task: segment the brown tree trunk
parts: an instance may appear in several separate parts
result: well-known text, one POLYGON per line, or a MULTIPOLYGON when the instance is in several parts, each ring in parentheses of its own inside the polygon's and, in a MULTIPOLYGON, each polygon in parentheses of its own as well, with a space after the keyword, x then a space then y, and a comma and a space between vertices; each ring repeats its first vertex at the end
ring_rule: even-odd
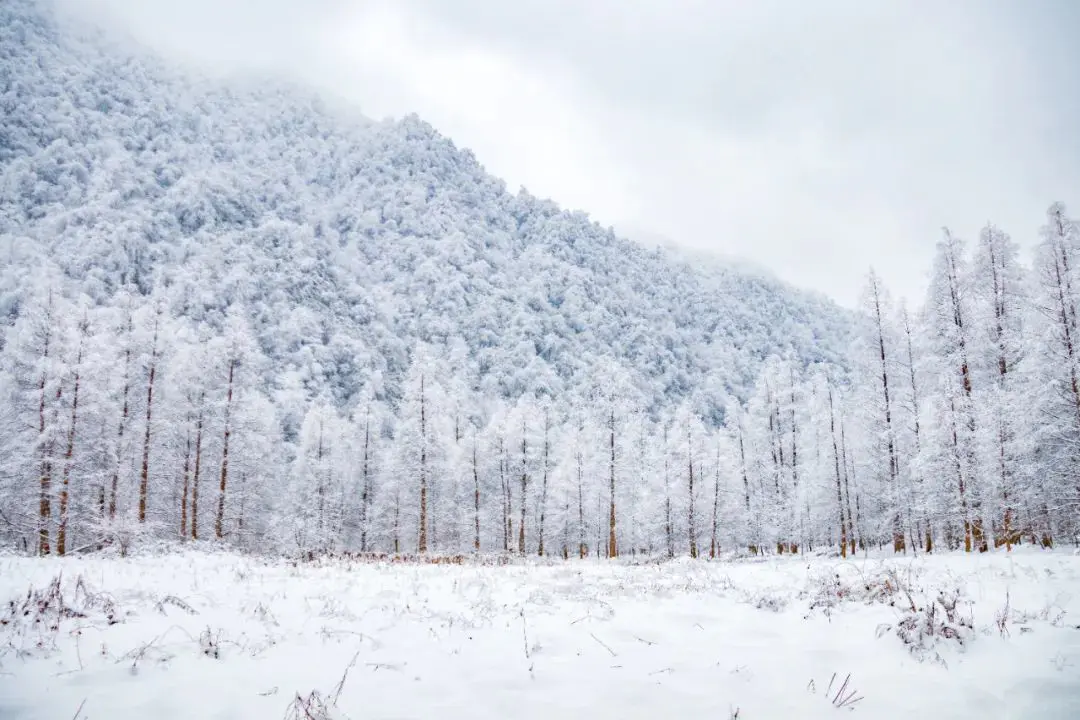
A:
POLYGON ((204 421, 202 405, 205 397, 200 393, 199 406, 196 424, 195 451, 192 484, 191 523, 191 536, 193 540, 198 540, 198 509, 200 481, 202 440, 204 421))
MULTIPOLYGON (((953 323, 957 332, 957 348, 959 353, 960 370, 965 402, 966 423, 970 442, 974 442, 975 430, 975 418, 970 406, 972 398, 972 379, 966 351, 966 340, 964 316, 960 298, 960 283, 954 254, 950 245, 946 255, 946 266, 953 317, 953 323)), ((970 552, 973 546, 984 553, 987 549, 977 492, 974 492, 970 504, 967 499, 963 499, 965 530, 965 551, 970 552)), ((954 424, 954 437, 958 454, 961 447, 956 436, 956 429, 954 424)))
POLYGON ((361 552, 368 552, 368 538, 369 506, 371 499, 370 476, 370 408, 365 419, 365 431, 362 470, 361 525, 361 552))
POLYGON ((616 512, 616 503, 615 492, 616 478, 615 465, 616 461, 615 446, 615 419, 614 410, 612 408, 609 423, 609 444, 610 448, 609 481, 610 500, 609 507, 609 518, 608 557, 612 558, 617 557, 616 512))
POLYGON ((478 472, 477 449, 476 432, 474 428, 473 435, 473 455, 472 459, 474 482, 474 551, 479 553, 481 548, 480 533, 480 486, 478 472))
MULTIPOLYGON (((797 426, 796 407, 795 380, 793 367, 789 367, 790 399, 791 445, 792 491, 792 526, 791 531, 794 535, 799 524, 797 518, 796 501, 798 494, 799 481, 798 464, 797 426)), ((789 549, 793 554, 798 552, 798 545, 792 542, 789 536, 789 549)))
POLYGON ((80 327, 81 334, 74 373, 73 384, 73 392, 70 425, 68 430, 61 489, 59 512, 60 516, 57 537, 57 553, 62 556, 66 554, 67 546, 67 537, 70 477, 76 439, 81 363, 83 356, 84 340, 87 329, 87 322, 84 317, 80 327))
POLYGON ((738 438, 740 458, 740 470, 742 477, 744 492, 744 500, 748 521, 752 547, 750 549, 751 553, 756 555, 757 542, 756 533, 756 528, 753 527, 753 520, 751 514, 751 506, 749 482, 746 462, 744 442, 741 417, 738 420, 738 438))
POLYGON ((712 511, 712 520, 709 558, 714 559, 718 551, 718 519, 719 497, 720 469, 720 452, 718 445, 714 481, 714 499, 712 511))
POLYGON ((692 449, 692 442, 689 429, 688 430, 688 489, 689 493, 688 520, 689 549, 691 558, 697 558, 698 554, 695 519, 694 482, 694 467, 692 449))
POLYGON ((180 535, 181 539, 187 539, 188 508, 190 489, 191 438, 190 425, 190 413, 185 422, 186 427, 185 440, 185 453, 182 474, 183 480, 182 484, 181 507, 181 520, 180 535))
POLYGON ((579 558, 585 558, 588 553, 588 546, 586 540, 586 535, 584 521, 583 473, 583 459, 580 450, 575 454, 576 460, 578 499, 579 550, 579 558))
POLYGON ((544 542, 546 507, 548 492, 549 464, 549 435, 550 421, 546 410, 545 412, 544 441, 542 464, 542 479, 538 526, 538 556, 543 556, 545 551, 544 542))
POLYGON ((395 498, 393 518, 393 542, 394 554, 396 555, 400 553, 400 495, 396 493, 395 498))
POLYGON ((881 373, 888 454, 890 486, 893 496, 892 530, 893 540, 893 549, 895 553, 905 552, 906 548, 899 504, 899 483, 898 460, 892 423, 892 411, 890 397, 887 358, 884 340, 884 324, 882 316, 878 282, 875 276, 873 280, 873 298, 881 373))
POLYGON ((50 291, 45 321, 46 325, 42 352, 43 368, 39 384, 39 443, 41 455, 39 481, 39 510, 38 555, 46 555, 50 554, 51 496, 51 465, 46 438, 47 369, 52 329, 52 295, 50 291))
POLYGON ((964 533, 964 551, 970 553, 972 550, 973 535, 967 500, 964 475, 961 462, 958 432, 955 417, 955 400, 950 396, 950 425, 956 474, 958 479, 958 488, 961 504, 961 516, 964 533))
POLYGON ((110 490, 109 509, 109 518, 114 519, 117 511, 118 493, 120 470, 123 460, 123 441, 129 418, 130 374, 131 346, 134 320, 132 311, 129 306, 127 320, 127 338, 124 353, 124 368, 121 417, 118 425, 116 465, 112 477, 110 490))
POLYGON ((511 503, 509 483, 506 476, 506 460, 504 440, 501 434, 498 439, 499 467, 499 473, 500 487, 502 492, 501 503, 502 520, 501 524, 503 543, 503 552, 509 552, 510 547, 511 521, 510 515, 511 503))
MULTIPOLYGON (((913 427, 916 454, 921 453, 921 431, 919 405, 919 396, 914 363, 913 346, 912 338, 913 334, 908 313, 905 307, 902 314, 906 341, 909 375, 911 387, 912 401, 913 427)), ((921 519, 925 534, 925 552, 931 553, 933 548, 933 541, 931 523, 924 507, 923 509, 921 519)), ((921 475, 917 474, 913 481, 920 486, 923 481, 921 475)), ((913 542, 917 543, 917 537, 913 542)))
POLYGON ((231 433, 230 419, 234 388, 234 374, 237 362, 235 358, 230 358, 228 367, 227 396, 224 414, 223 449, 219 488, 219 494, 215 529, 216 537, 222 540, 224 532, 224 520, 226 500, 226 493, 228 470, 229 445, 231 433))
POLYGON ((317 451, 316 468, 317 522, 316 520, 318 550, 321 552, 326 550, 326 530, 325 507, 325 498, 328 482, 323 473, 325 448, 324 443, 324 423, 320 417, 317 451))
POLYGON ((835 414, 831 382, 828 386, 828 398, 830 409, 830 426, 834 455, 835 478, 839 518, 840 542, 840 551, 842 559, 847 557, 848 530, 845 520, 841 473, 840 468, 840 455, 838 446, 835 422, 835 414))
POLYGON ((674 543, 673 526, 671 514, 671 501, 669 467, 668 436, 668 430, 666 426, 664 429, 664 474, 665 496, 665 533, 668 557, 674 557, 674 543))
POLYGON ((145 429, 139 491, 139 522, 144 523, 146 519, 149 477, 149 466, 153 394, 156 371, 157 355, 157 346, 160 314, 160 310, 158 316, 155 317, 151 356, 148 381, 147 394, 146 424, 145 429))
POLYGON ((522 422, 521 467, 520 486, 521 490, 520 509, 520 521, 518 530, 519 534, 518 543, 518 551, 523 557, 525 553, 526 533, 527 491, 528 478, 527 465, 527 453, 526 426, 524 418, 522 422))
POLYGON ((420 487, 419 529, 418 552, 422 554, 428 551, 428 509, 427 504, 428 500, 427 455, 426 414, 424 387, 424 376, 421 375, 420 391, 421 429, 420 487))
POLYGON ((846 444, 846 433, 843 413, 841 413, 840 422, 841 454, 841 465, 843 469, 844 481, 844 491, 847 516, 847 525, 849 532, 849 553, 854 554, 856 550, 857 537, 861 536, 860 527, 852 510, 850 481, 854 473, 854 460, 852 458, 851 473, 849 474, 846 444))

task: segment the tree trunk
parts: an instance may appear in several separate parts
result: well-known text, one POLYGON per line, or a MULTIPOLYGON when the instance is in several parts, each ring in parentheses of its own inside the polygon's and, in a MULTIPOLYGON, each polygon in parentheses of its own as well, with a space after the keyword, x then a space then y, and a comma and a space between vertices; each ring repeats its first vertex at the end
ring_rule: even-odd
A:
MULTIPOLYGON (((909 375, 911 390, 914 440, 915 440, 915 451, 917 455, 921 452, 921 433, 919 395, 915 369, 912 338, 913 334, 908 313, 905 307, 902 316, 906 341, 909 375)), ((933 548, 933 540, 931 522, 923 505, 921 515, 921 522, 925 534, 924 543, 925 552, 931 553, 933 548)), ((920 474, 914 471, 912 481, 918 486, 922 486, 923 480, 920 474)))
POLYGON ((898 462, 893 425, 886 350, 884 340, 884 322, 882 317, 880 297, 876 276, 873 280, 873 297, 881 374, 889 470, 890 488, 893 495, 892 523, 893 549, 895 553, 906 552, 906 547, 900 508, 898 485, 899 481, 898 462))
POLYGON ((182 485, 181 508, 181 520, 180 535, 181 539, 187 539, 187 531, 190 485, 191 441, 190 423, 191 419, 189 415, 185 422, 186 429, 185 438, 185 451, 182 475, 183 479, 182 485))
POLYGON ((669 469, 668 434, 668 430, 665 426, 664 431, 664 475, 665 497, 665 532, 668 557, 670 558, 674 557, 674 543, 673 528, 671 514, 671 499, 669 469))
POLYGON ((153 396, 158 350, 157 346, 160 312, 155 318, 147 391, 146 424, 144 438, 139 491, 139 523, 146 522, 149 476, 149 465, 151 434, 151 425, 153 396))
POLYGON ((794 369, 789 366, 790 400, 791 442, 792 494, 791 498, 793 511, 792 520, 793 524, 789 536, 789 550, 793 553, 797 552, 798 548, 792 541, 792 536, 796 533, 796 528, 799 524, 797 517, 798 511, 796 510, 799 484, 798 459, 796 402, 794 369))
POLYGON ((219 540, 223 538, 224 532, 224 520, 226 501, 226 492, 228 472, 229 445, 231 433, 231 427, 230 422, 234 388, 234 374, 237 362, 236 358, 230 358, 228 369, 227 394, 224 416, 223 443, 223 449, 219 488, 219 494, 215 530, 216 536, 219 540))
POLYGON ((365 420, 365 431, 362 470, 361 525, 361 552, 368 553, 368 531, 370 495, 370 407, 365 420))
POLYGON ((59 520, 57 539, 57 553, 62 556, 66 554, 68 521, 69 491, 70 477, 76 438, 77 418, 80 384, 80 374, 85 335, 87 331, 86 318, 81 323, 81 334, 73 380, 73 394, 70 424, 68 432, 60 497, 59 520))
POLYGON ((526 532, 527 494, 528 477, 527 454, 526 425, 524 418, 522 421, 521 467, 520 486, 521 490, 520 507, 520 522, 518 530, 519 534, 518 543, 518 551, 520 555, 525 556, 526 532))
POLYGON ((579 558, 585 558, 588 553, 588 547, 586 541, 586 537, 584 519, 583 476, 583 467, 582 469, 583 460, 582 455, 580 450, 575 454, 576 460, 578 499, 579 552, 579 558))
POLYGON ((400 553, 400 493, 396 491, 395 496, 393 519, 393 551, 396 556, 400 553))
POLYGON ((964 533, 964 546, 965 552, 971 553, 973 540, 972 525, 970 518, 963 470, 961 460, 958 432, 955 416, 955 400, 950 395, 950 425, 954 459, 958 483, 958 489, 961 505, 961 516, 964 533))
POLYGON ((127 339, 124 352, 124 368, 121 417, 118 425, 116 465, 112 476, 109 505, 109 518, 114 520, 117 510, 117 500, 120 470, 123 460, 123 445, 126 428, 129 421, 130 371, 131 347, 134 317, 129 307, 127 319, 127 339))
POLYGON ((421 440, 420 475, 420 495, 418 552, 422 554, 427 552, 428 548, 428 505, 427 453, 426 415, 424 388, 424 378, 422 374, 420 380, 421 440))
POLYGON ((46 413, 47 393, 46 389, 48 376, 47 371, 49 357, 53 318, 52 305, 52 294, 50 290, 45 321, 45 334, 43 340, 42 363, 43 368, 39 384, 39 427, 38 442, 40 449, 39 500, 38 555, 46 555, 50 554, 51 496, 51 462, 48 451, 46 413))
POLYGON ((830 427, 834 456, 835 478, 838 505, 840 540, 840 551, 842 559, 847 557, 847 546, 848 534, 845 519, 841 473, 840 468, 840 456, 837 439, 835 423, 835 414, 831 382, 828 386, 828 398, 830 410, 830 427))
POLYGON ((504 439, 500 433, 498 437, 499 471, 499 479, 502 496, 500 501, 502 518, 501 524, 503 552, 509 552, 511 524, 510 515, 510 493, 509 484, 506 477, 506 463, 504 439))
POLYGON ((473 434, 473 455, 472 459, 474 482, 474 552, 479 553, 481 548, 480 533, 480 487, 478 471, 476 431, 474 427, 473 434))
POLYGON ((198 507, 200 480, 202 439, 204 420, 202 404, 205 397, 200 393, 199 406, 196 424, 195 451, 192 484, 191 523, 191 536, 193 540, 198 540, 198 507))
POLYGON ((614 409, 612 409, 609 422, 610 468, 610 494, 609 521, 608 556, 612 558, 617 557, 616 522, 616 503, 615 492, 616 478, 615 465, 616 461, 615 446, 615 420, 614 409))
POLYGON ((719 497, 720 469, 720 451, 718 445, 714 481, 714 499, 712 511, 712 520, 709 558, 713 559, 717 556, 718 546, 717 542, 718 536, 718 519, 719 497))
MULTIPOLYGON (((966 416, 970 443, 975 441, 975 416, 971 409, 972 395, 972 381, 967 355, 964 315, 960 297, 960 282, 957 271, 955 255, 949 244, 946 255, 946 267, 953 321, 957 334, 957 347, 959 354, 960 371, 965 402, 964 409, 966 416)), ((967 489, 973 497, 964 499, 965 551, 969 552, 975 547, 981 552, 987 549, 977 492, 973 494, 967 489)), ((954 443, 958 454, 963 449, 958 440, 954 421, 954 443)))
POLYGON ((695 559, 698 555, 695 518, 694 475, 694 468, 692 446, 692 442, 689 429, 688 430, 688 488, 689 494, 688 517, 688 529, 690 557, 695 559))
POLYGON ((747 469, 745 451, 741 417, 738 418, 738 439, 740 458, 740 470, 742 477, 744 492, 744 500, 748 523, 748 533, 750 537, 750 543, 753 547, 750 552, 756 554, 755 550, 758 544, 756 535, 757 535, 752 519, 749 481, 747 469))
POLYGON ((852 459, 852 469, 849 475, 846 441, 846 433, 843 413, 841 413, 840 421, 841 443, 841 464, 844 475, 844 491, 847 514, 847 526, 849 530, 849 550, 851 554, 855 554, 857 536, 861 536, 861 531, 852 510, 850 481, 854 473, 854 459, 852 459))
POLYGON ((549 440, 550 420, 546 410, 545 412, 544 441, 542 465, 542 479, 538 526, 538 556, 543 556, 545 551, 544 545, 544 541, 546 506, 548 491, 549 467, 549 455, 550 451, 549 440))

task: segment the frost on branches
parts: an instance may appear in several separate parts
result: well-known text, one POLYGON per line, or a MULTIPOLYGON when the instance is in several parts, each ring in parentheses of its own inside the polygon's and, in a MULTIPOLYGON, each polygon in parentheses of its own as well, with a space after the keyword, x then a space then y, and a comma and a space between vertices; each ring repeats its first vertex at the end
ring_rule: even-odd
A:
POLYGON ((491 553, 558 557, 784 555, 825 550, 843 555, 881 546, 901 554, 1074 542, 1080 532, 1080 232, 1063 205, 1050 206, 1034 257, 1023 257, 1007 233, 990 225, 971 243, 944 231, 928 296, 909 308, 870 274, 863 308, 853 314, 772 281, 642 248, 526 192, 510 193, 471 157, 415 117, 379 123, 338 114, 294 90, 219 85, 178 75, 31 0, 0 4, 4 120, 0 146, 0 241, 7 261, 0 276, 0 546, 30 554, 59 555, 104 550, 121 555, 151 544, 204 543, 296 557, 349 553, 448 556, 491 553))

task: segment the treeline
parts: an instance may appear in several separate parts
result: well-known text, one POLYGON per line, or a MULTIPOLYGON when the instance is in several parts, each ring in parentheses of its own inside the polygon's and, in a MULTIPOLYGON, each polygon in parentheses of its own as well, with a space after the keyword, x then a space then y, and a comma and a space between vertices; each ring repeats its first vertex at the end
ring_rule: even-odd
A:
POLYGON ((895 552, 978 551, 1029 543, 1047 547, 1080 537, 1080 230, 1061 205, 1053 205, 1029 266, 1008 234, 988 225, 969 249, 947 230, 938 244, 928 296, 916 310, 894 302, 871 272, 846 368, 802 364, 789 357, 770 357, 746 401, 729 401, 722 423, 700 410, 714 405, 716 388, 701 388, 667 416, 652 416, 632 374, 613 360, 594 369, 590 390, 569 398, 540 393, 511 400, 483 393, 482 371, 454 339, 414 347, 400 402, 390 403, 377 373, 372 373, 360 400, 345 408, 311 395, 301 370, 268 375, 250 316, 239 302, 211 322, 192 322, 185 309, 199 298, 172 296, 161 278, 152 293, 120 292, 106 305, 68 294, 62 277, 46 276, 15 305, 4 338, 0 537, 6 546, 37 554, 63 554, 158 540, 221 542, 264 553, 366 552, 451 554, 492 552, 574 557, 641 554, 711 556, 726 550, 771 554, 890 546, 895 552))

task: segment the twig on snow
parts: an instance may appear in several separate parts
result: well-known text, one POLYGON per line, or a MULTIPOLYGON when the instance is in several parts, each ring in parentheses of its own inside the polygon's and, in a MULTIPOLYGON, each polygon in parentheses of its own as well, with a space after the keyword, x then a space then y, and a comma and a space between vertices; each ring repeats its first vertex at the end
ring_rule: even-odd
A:
POLYGON ((156 605, 158 611, 162 614, 166 614, 165 605, 171 605, 180 609, 190 615, 196 615, 199 613, 185 601, 173 595, 169 595, 162 598, 156 605))
POLYGON ((614 651, 606 644, 602 641, 594 634, 590 632, 590 636, 599 644, 603 647, 610 653, 612 657, 616 657, 617 653, 614 651))
POLYGON ((522 621, 524 651, 526 659, 531 659, 528 642, 526 622, 524 610, 523 608, 520 614, 522 621))
POLYGON ((340 680, 334 691, 331 702, 332 706, 336 704, 345 684, 349 670, 354 667, 361 651, 357 651, 350 662, 346 667, 340 680))

